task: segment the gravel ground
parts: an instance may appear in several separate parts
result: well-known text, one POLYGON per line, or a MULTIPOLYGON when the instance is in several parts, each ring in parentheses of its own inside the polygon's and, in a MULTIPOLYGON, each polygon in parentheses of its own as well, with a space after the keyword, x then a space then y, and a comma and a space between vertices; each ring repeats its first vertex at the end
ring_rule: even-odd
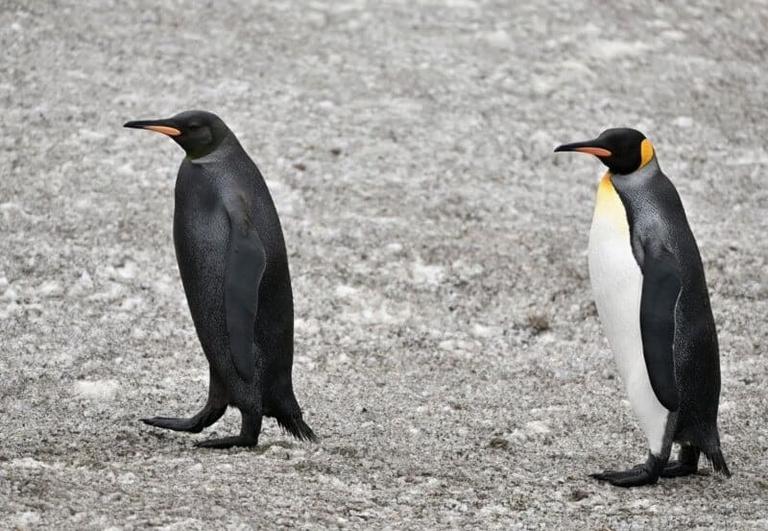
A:
POLYGON ((0 0, 0 321, 2 325, 0 372, 0 528, 129 529, 152 526, 174 529, 294 527, 409 528, 768 528, 768 397, 766 231, 768 106, 768 4, 763 1, 719 0, 661 3, 542 0, 524 3, 460 0, 425 2, 325 1, 299 2, 193 2, 0 0), (663 167, 679 188, 703 253, 722 349, 721 433, 732 480, 706 474, 628 491, 594 483, 587 473, 643 461, 645 444, 627 404, 591 300, 585 255, 595 183, 603 168, 587 157, 552 156, 557 143, 588 138, 616 124, 641 128, 653 139, 663 167), (290 255, 296 305, 296 390, 308 422, 323 439, 318 445, 296 443, 267 420, 258 449, 215 452, 193 448, 195 440, 237 431, 240 417, 233 411, 205 434, 184 436, 139 424, 141 415, 190 415, 203 404, 207 390, 207 370, 184 299, 171 242, 174 176, 183 153, 166 138, 121 129, 125 120, 166 116, 191 107, 213 110, 226 120, 266 175, 281 215, 290 255))

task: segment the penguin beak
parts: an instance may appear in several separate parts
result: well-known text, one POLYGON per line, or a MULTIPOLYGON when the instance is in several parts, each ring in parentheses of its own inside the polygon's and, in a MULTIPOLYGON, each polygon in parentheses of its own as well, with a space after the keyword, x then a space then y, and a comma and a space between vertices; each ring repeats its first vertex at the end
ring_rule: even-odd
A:
POLYGON ((181 131, 169 120, 142 120, 140 121, 130 121, 124 124, 124 127, 151 130, 172 137, 181 135, 181 131))
POLYGON ((580 152, 594 155, 600 158, 611 157, 612 153, 610 150, 600 146, 598 140, 591 140, 589 141, 572 143, 560 145, 553 151, 558 152, 580 152))

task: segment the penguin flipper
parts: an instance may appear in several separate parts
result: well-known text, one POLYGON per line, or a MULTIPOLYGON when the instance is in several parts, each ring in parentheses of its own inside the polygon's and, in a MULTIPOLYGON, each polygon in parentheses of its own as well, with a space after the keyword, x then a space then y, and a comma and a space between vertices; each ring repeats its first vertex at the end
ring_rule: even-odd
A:
POLYGON ((256 362, 254 351, 254 326, 258 309, 259 287, 266 264, 266 254, 262 243, 255 229, 252 225, 246 209, 237 201, 225 206, 230 219, 230 234, 225 276, 225 291, 224 296, 226 319, 232 361, 239 376, 247 382, 251 382, 255 376, 256 362))
POLYGON ((660 403, 671 412, 679 408, 679 398, 676 385, 674 360, 675 311, 681 288, 681 282, 674 256, 663 247, 655 245, 645 247, 642 268, 643 279, 640 314, 641 331, 644 356, 651 386, 660 403))

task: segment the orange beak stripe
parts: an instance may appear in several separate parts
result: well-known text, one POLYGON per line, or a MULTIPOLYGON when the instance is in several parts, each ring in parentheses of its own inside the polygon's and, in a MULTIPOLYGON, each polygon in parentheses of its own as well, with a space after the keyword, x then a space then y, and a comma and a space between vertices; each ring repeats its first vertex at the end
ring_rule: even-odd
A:
POLYGON ((181 135, 181 131, 175 128, 166 126, 156 126, 146 126, 145 129, 151 130, 165 135, 172 136, 177 136, 181 135))
POLYGON ((594 155, 600 157, 610 157, 612 154, 612 152, 606 149, 601 148, 597 147, 582 147, 574 149, 576 151, 594 155))

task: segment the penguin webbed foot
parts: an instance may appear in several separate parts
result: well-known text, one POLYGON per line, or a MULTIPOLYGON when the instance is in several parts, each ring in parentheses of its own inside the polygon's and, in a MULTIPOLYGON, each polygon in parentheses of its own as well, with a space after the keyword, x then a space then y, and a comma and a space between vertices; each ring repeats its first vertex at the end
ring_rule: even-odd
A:
POLYGON ((196 443, 196 446, 200 448, 221 449, 225 449, 235 447, 253 447, 257 446, 262 423, 262 413, 248 413, 242 412, 243 420, 240 435, 206 440, 196 443))
POLYGON ((661 472, 661 477, 670 478, 679 477, 696 474, 698 470, 698 464, 700 453, 700 448, 690 445, 683 445, 680 450, 679 455, 677 460, 668 462, 661 472))
POLYGON ((139 419, 144 423, 151 426, 178 431, 197 433, 201 432, 204 426, 195 417, 189 418, 157 417, 139 419))
POLYGON ((679 461, 673 461, 668 463, 660 473, 660 476, 664 478, 670 478, 681 477, 696 474, 698 470, 698 465, 679 461))
POLYGON ((647 470, 644 465, 638 465, 630 469, 623 471, 613 471, 609 470, 604 472, 591 474, 592 477, 600 481, 604 481, 608 482, 612 485, 625 488, 654 484, 658 481, 659 475, 647 470))
POLYGON ((258 437, 238 435, 239 436, 233 436, 221 438, 204 440, 195 444, 196 447, 214 449, 226 449, 234 447, 255 447, 258 443, 258 437))
POLYGON ((194 416, 189 418, 160 417, 142 418, 141 421, 148 425, 161 428, 192 433, 199 433, 205 428, 216 422, 226 412, 226 405, 220 406, 209 404, 194 416))
POLYGON ((590 476, 600 481, 604 481, 608 482, 612 485, 619 487, 627 488, 646 485, 656 484, 660 476, 660 472, 662 467, 660 461, 652 454, 650 454, 647 461, 632 468, 624 471, 616 471, 608 470, 601 473, 595 473, 590 476))

